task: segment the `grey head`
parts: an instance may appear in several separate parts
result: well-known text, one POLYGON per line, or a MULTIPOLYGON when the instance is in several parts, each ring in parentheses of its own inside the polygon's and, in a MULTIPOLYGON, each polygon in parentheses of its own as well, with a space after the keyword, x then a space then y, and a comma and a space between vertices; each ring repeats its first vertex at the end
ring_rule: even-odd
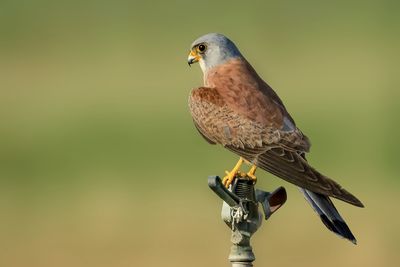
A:
POLYGON ((193 42, 191 46, 191 50, 188 59, 188 64, 190 65, 198 61, 204 73, 208 70, 214 67, 224 63, 230 59, 242 57, 241 53, 232 41, 228 38, 222 34, 216 33, 210 33, 200 37, 193 42))

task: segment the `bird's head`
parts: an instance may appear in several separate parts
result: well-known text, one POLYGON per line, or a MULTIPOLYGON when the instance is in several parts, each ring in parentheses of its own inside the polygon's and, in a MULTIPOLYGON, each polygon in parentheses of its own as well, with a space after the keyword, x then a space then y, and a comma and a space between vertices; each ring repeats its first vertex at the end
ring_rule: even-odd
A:
POLYGON ((225 36, 221 34, 215 33, 211 33, 204 35, 194 41, 192 44, 188 58, 188 62, 189 66, 194 63, 199 62, 201 68, 204 73, 208 70, 214 67, 224 63, 229 60, 235 58, 242 56, 238 49, 232 41, 225 36))

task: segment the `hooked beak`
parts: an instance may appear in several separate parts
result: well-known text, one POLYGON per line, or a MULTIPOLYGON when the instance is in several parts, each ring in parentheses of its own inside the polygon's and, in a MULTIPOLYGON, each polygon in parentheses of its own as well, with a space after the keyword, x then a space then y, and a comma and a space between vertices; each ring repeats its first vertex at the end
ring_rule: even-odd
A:
POLYGON ((198 62, 200 60, 200 56, 194 51, 192 50, 189 55, 188 58, 188 65, 191 66, 191 64, 198 62))

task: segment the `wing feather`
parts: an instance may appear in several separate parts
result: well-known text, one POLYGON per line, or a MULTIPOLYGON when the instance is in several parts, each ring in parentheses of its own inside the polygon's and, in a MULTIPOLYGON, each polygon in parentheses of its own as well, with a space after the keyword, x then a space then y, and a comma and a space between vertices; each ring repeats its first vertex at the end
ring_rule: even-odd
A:
MULTIPOLYGON (((303 154, 308 151, 310 146, 309 140, 297 127, 293 130, 287 131, 283 130, 283 121, 281 130, 275 127, 267 126, 233 110, 226 104, 216 89, 210 88, 202 87, 192 91, 189 101, 190 110, 197 129, 208 142, 221 144, 230 150, 246 159, 261 168, 291 183, 311 191, 336 198, 359 207, 363 207, 363 203, 336 182, 320 173, 308 164, 303 154)), ((278 117, 284 118, 285 113, 278 117)), ((276 121, 274 125, 279 124, 276 121)))

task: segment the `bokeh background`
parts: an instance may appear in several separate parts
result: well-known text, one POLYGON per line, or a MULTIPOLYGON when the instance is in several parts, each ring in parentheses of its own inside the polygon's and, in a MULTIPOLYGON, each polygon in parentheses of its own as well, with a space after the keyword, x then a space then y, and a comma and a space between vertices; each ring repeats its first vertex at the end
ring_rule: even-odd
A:
POLYGON ((398 141, 400 135, 399 74, 399 2, 386 0, 342 1, 147 1, 99 1, 1 0, 0 8, 0 267, 91 266, 229 266, 230 231, 220 220, 221 201, 207 188, 207 175, 221 174, 236 162, 237 157, 222 148, 208 145, 194 129, 187 107, 187 99, 190 89, 203 84, 199 66, 187 67, 186 60, 191 42, 201 35, 210 32, 221 32, 231 37, 258 71, 279 94, 302 130, 311 138, 313 145, 309 159, 318 169, 334 178, 362 200, 367 208, 361 209, 334 201, 358 239, 357 247, 327 231, 294 186, 260 171, 258 187, 269 190, 283 184, 288 190, 288 202, 253 238, 257 266, 396 266, 400 260, 399 206, 400 196, 398 141))

